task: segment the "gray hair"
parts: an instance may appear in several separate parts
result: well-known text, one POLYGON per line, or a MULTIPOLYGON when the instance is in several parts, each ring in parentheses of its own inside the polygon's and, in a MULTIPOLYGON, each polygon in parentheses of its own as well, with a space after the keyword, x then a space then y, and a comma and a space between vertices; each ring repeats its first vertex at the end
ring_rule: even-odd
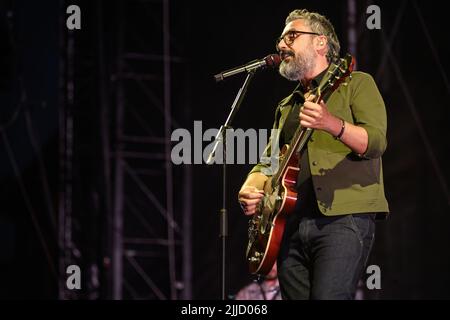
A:
POLYGON ((316 32, 327 37, 328 50, 327 54, 327 58, 328 62, 335 62, 339 59, 340 44, 332 24, 326 17, 315 12, 310 12, 305 9, 296 9, 290 13, 286 19, 285 23, 286 25, 290 22, 294 20, 301 19, 305 20, 306 24, 310 27, 313 32, 316 32))

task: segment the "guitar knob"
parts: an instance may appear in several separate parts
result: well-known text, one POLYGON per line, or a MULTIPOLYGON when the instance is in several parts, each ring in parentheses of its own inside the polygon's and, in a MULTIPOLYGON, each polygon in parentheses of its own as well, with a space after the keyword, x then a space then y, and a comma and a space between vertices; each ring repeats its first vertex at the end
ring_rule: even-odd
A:
POLYGON ((253 262, 259 262, 260 260, 260 258, 252 257, 248 259, 250 260, 248 261, 253 262))

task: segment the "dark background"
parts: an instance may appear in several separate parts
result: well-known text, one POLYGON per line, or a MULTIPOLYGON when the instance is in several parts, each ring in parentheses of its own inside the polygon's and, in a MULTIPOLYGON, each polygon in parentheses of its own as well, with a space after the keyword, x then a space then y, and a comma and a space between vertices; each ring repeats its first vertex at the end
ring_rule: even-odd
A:
MULTIPOLYGON (((274 52, 274 41, 282 30, 286 16, 292 9, 303 8, 322 13, 332 21, 341 43, 341 55, 348 51, 348 1, 219 2, 169 1, 170 41, 170 91, 165 91, 163 48, 163 1, 55 1, 35 2, 18 0, 1 2, 0 32, 1 40, 0 117, 0 297, 16 299, 31 298, 47 299, 68 298, 93 299, 114 297, 113 250, 117 199, 124 199, 124 234, 152 232, 162 238, 168 235, 167 222, 159 216, 156 202, 168 207, 167 189, 173 191, 172 208, 175 221, 192 237, 184 238, 175 232, 176 241, 190 241, 191 253, 183 256, 180 242, 175 249, 177 280, 188 263, 192 274, 190 294, 169 294, 167 251, 160 248, 127 248, 126 252, 146 252, 139 260, 127 257, 123 272, 125 280, 122 297, 128 299, 188 298, 220 299, 220 249, 218 212, 222 205, 221 167, 201 164, 172 167, 173 176, 169 184, 165 178, 164 143, 125 144, 118 129, 121 125, 125 133, 149 137, 164 136, 165 98, 170 97, 171 130, 186 128, 193 134, 193 121, 202 121, 203 130, 220 127, 244 78, 240 75, 218 84, 213 81, 213 74, 274 52), (82 291, 62 295, 60 283, 66 276, 61 268, 67 261, 80 265, 83 272, 82 291), (123 190, 118 189, 117 166, 125 157, 129 166, 142 177, 140 188, 133 186, 129 175, 125 180, 123 190), (69 31, 65 28, 66 9, 72 3, 81 7, 81 30, 69 31), (71 246, 61 240, 62 217, 71 217, 71 246), (123 52, 145 52, 147 59, 130 58, 121 64, 123 52), (149 277, 132 271, 133 261, 138 261, 149 277), (142 190, 151 190, 157 201, 149 202, 142 190), (136 210, 144 220, 131 218, 136 210), (158 294, 151 283, 156 284, 163 294, 158 294), (141 155, 129 159, 126 152, 141 155), (117 113, 122 102, 124 114, 117 113)), ((373 75, 385 100, 388 116, 388 148, 383 157, 385 189, 391 212, 389 220, 378 223, 375 246, 369 264, 380 265, 382 289, 365 292, 367 299, 448 299, 450 280, 449 228, 450 218, 448 133, 450 84, 448 79, 450 47, 446 33, 447 14, 438 2, 412 1, 356 1, 356 52, 357 68, 373 75), (381 30, 368 30, 366 9, 372 3, 381 7, 381 30)), ((248 219, 241 213, 236 200, 238 191, 252 165, 228 165, 228 208, 230 230, 227 273, 231 295, 251 280, 244 260, 248 219)), ((233 123, 233 128, 271 128, 275 104, 296 86, 273 72, 261 72, 254 77, 242 106, 233 123)))

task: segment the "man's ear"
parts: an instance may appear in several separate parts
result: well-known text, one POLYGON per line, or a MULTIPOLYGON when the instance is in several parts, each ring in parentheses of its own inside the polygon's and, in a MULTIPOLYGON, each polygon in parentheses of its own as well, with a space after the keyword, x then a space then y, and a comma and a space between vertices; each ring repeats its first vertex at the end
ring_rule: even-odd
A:
POLYGON ((320 36, 316 38, 317 44, 319 47, 319 49, 327 46, 327 38, 324 36, 320 36))
POLYGON ((317 51, 321 54, 326 54, 328 47, 328 38, 327 40, 326 36, 319 36, 315 39, 316 47, 317 51))

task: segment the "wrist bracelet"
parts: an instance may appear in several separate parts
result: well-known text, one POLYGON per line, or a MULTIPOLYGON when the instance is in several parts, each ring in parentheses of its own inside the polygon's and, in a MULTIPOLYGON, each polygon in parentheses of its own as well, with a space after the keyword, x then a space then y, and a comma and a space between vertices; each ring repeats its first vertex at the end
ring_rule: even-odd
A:
POLYGON ((342 118, 341 120, 342 122, 342 126, 340 131, 338 135, 336 136, 335 137, 336 140, 340 140, 340 139, 342 136, 344 132, 345 128, 345 122, 342 118))

